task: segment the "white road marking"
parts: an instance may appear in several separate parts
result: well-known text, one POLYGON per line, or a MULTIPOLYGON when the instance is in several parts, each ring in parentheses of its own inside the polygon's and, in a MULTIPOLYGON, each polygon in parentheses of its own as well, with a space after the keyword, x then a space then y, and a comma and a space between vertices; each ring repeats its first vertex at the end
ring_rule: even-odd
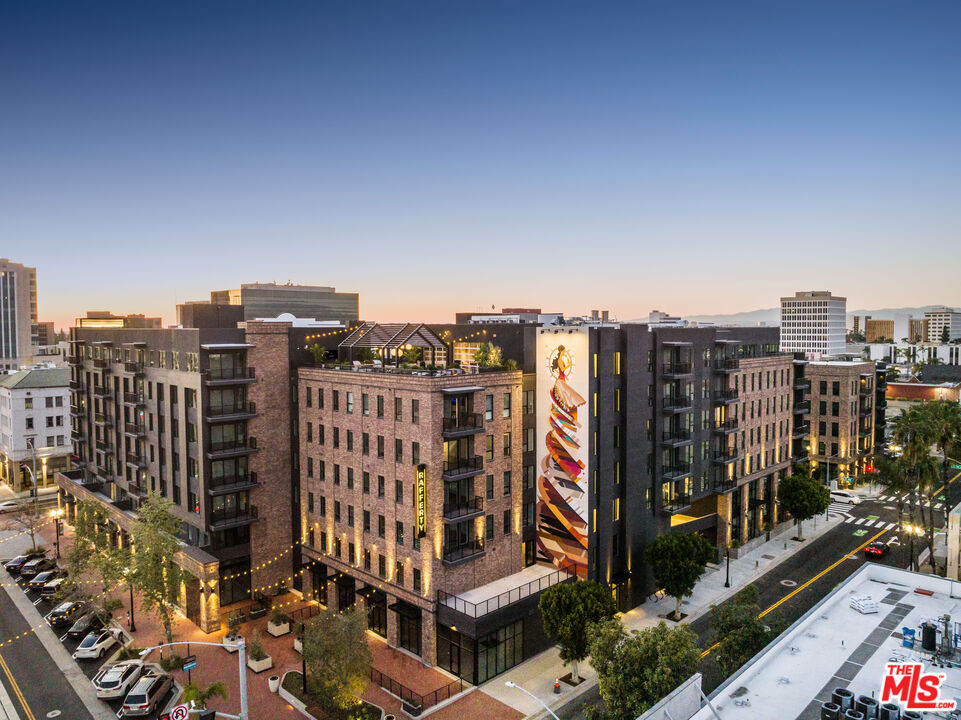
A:
POLYGON ((866 519, 864 518, 859 518, 855 523, 855 525, 860 525, 865 522, 866 519))

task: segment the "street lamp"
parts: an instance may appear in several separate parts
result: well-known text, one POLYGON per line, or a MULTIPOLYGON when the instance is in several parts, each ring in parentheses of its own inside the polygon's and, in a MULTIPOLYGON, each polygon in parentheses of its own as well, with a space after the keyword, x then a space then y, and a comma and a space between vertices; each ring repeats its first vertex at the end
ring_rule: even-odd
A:
MULTIPOLYGON (((249 720, 247 702, 247 686, 245 648, 245 641, 241 637, 233 646, 237 648, 239 664, 240 682, 240 713, 237 717, 223 713, 217 713, 226 717, 236 718, 240 720, 249 720)), ((140 652, 140 657, 144 658, 153 650, 180 645, 202 645, 223 648, 224 643, 197 642, 193 641, 182 641, 169 643, 148 647, 140 652)))
POLYGON ((555 720, 559 720, 558 716, 553 712, 547 704, 531 692, 511 681, 506 681, 505 684, 508 687, 520 690, 528 695, 543 707, 555 720))
POLYGON ((904 531, 909 535, 910 543, 910 555, 909 570, 915 570, 914 539, 915 535, 923 535, 924 529, 920 526, 910 524, 904 525, 904 531))
POLYGON ((134 615, 134 602, 132 581, 130 569, 129 567, 124 569, 124 575, 128 582, 129 594, 129 628, 130 632, 136 632, 136 629, 134 615))
POLYGON ((60 549, 60 538, 62 534, 62 518, 64 514, 64 510, 62 508, 58 508, 50 512, 55 521, 56 547, 56 556, 59 560, 61 556, 60 549))

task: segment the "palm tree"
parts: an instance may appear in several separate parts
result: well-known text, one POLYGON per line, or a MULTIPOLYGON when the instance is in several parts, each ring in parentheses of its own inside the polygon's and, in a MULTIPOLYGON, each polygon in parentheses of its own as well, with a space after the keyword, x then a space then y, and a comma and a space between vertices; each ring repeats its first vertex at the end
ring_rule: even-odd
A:
POLYGON ((942 478, 946 479, 949 462, 948 453, 961 436, 961 407, 958 403, 943 401, 935 401, 922 406, 923 411, 927 418, 930 432, 934 442, 942 454, 942 478))
POLYGON ((880 479, 880 483, 889 494, 893 494, 897 498, 898 518, 899 527, 903 527, 903 520, 905 499, 914 489, 914 484, 906 471, 903 463, 900 458, 892 458, 885 455, 877 455, 874 459, 875 469, 880 479))
POLYGON ((201 688, 196 684, 190 683, 183 687, 182 701, 186 704, 194 701, 196 708, 206 709, 208 700, 215 696, 218 696, 225 700, 227 699, 227 692, 225 684, 221 681, 216 681, 205 688, 201 688))

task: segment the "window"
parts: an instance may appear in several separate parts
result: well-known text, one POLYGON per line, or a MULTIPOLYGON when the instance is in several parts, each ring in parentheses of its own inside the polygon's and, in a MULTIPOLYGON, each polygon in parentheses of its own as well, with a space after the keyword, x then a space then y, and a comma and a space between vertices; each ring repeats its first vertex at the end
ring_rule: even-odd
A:
POLYGON ((840 383, 839 381, 835 381, 833 382, 832 383, 832 395, 839 395, 840 393, 840 383))
POLYGON ((348 451, 353 451, 353 431, 349 428, 346 433, 346 446, 348 451))
POLYGON ((319 423, 317 427, 318 445, 324 445, 325 441, 325 426, 319 423))
POLYGON ((503 435, 503 453, 504 457, 511 457, 511 432, 505 432, 503 435))
POLYGON ((363 564, 366 571, 371 571, 371 553, 370 549, 364 549, 364 562, 363 564))
POLYGON ((307 478, 313 478, 314 474, 313 461, 313 457, 307 457, 307 478))
POLYGON ((493 539, 494 535, 494 515, 490 514, 486 516, 486 539, 493 539))
POLYGON ((422 588, 421 581, 421 571, 414 567, 412 575, 412 579, 413 591, 420 592, 422 588))
POLYGON ((353 527, 354 525, 354 506, 348 506, 348 526, 353 527))
POLYGON ((503 393, 503 403, 502 418, 509 418, 511 415, 511 393, 503 393))
POLYGON ((523 490, 533 490, 535 482, 535 466, 531 465, 525 465, 523 469, 523 490))
POLYGON ((503 510, 503 534, 509 535, 511 531, 511 509, 503 510))
POLYGON ((395 462, 403 462, 403 441, 398 438, 395 441, 395 462))
POLYGON ((362 397, 362 416, 369 416, 370 412, 370 408, 369 395, 363 392, 362 397))
POLYGON ((486 475, 486 498, 490 500, 494 497, 494 475, 486 475))
POLYGON ((334 485, 340 485, 340 464, 334 464, 334 485))
POLYGON ((313 442, 313 424, 310 422, 306 422, 306 442, 313 442))
POLYGON ((25 429, 30 430, 34 429, 34 419, 31 417, 26 417, 25 420, 25 429))
POLYGON ((362 518, 363 518, 363 530, 365 533, 369 533, 371 528, 370 515, 369 510, 364 510, 362 518))
POLYGON ((395 524, 395 543, 398 545, 404 545, 404 526, 403 522, 397 521, 395 524))
POLYGON ((312 390, 308 385, 305 389, 305 403, 307 408, 312 408, 312 390))
POLYGON ((832 406, 831 415, 835 417, 839 415, 839 402, 832 402, 832 406))
POLYGON ((511 475, 511 471, 505 471, 503 478, 503 495, 507 496, 511 494, 511 484, 512 480, 511 475))
POLYGON ((403 482, 399 479, 395 481, 395 504, 403 504, 403 482))
POLYGON ((415 399, 411 399, 411 420, 412 424, 419 424, 419 400, 415 399))
POLYGON ((379 560, 378 564, 378 568, 379 576, 383 578, 386 577, 386 560, 385 556, 381 554, 378 559, 379 560))
POLYGON ((385 497, 385 481, 384 476, 378 476, 378 497, 382 498, 385 497))
POLYGON ((53 406, 53 397, 51 396, 45 398, 45 407, 48 408, 52 408, 53 406))
POLYGON ((494 458, 494 440, 493 435, 487 435, 485 438, 485 459, 491 462, 494 458))
POLYGON ((362 476, 363 490, 363 494, 370 494, 370 475, 368 471, 364 471, 362 476))
POLYGON ((404 566, 401 561, 397 561, 395 565, 395 582, 400 585, 404 585, 404 566))
POLYGON ((493 421, 493 394, 489 394, 485 396, 485 421, 493 421))
POLYGON ((394 417, 395 421, 402 421, 403 417, 402 406, 402 399, 399 397, 395 397, 394 402, 394 417))
POLYGON ((339 448, 340 436, 339 427, 334 426, 333 431, 333 448, 339 448))
POLYGON ((378 395, 376 399, 376 413, 378 418, 384 418, 384 398, 382 395, 378 395))
POLYGON ((25 401, 25 409, 29 410, 34 408, 33 407, 33 399, 31 398, 26 398, 25 401))
POLYGON ((348 391, 346 394, 346 414, 353 414, 354 400, 353 392, 348 391))
POLYGON ((318 463, 318 474, 319 480, 324 481, 326 480, 326 464, 324 460, 320 460, 318 463))
POLYGON ((347 489, 352 490, 354 486, 354 467, 347 467, 347 489))
POLYGON ((385 526, 385 517, 382 515, 378 515, 378 537, 384 538, 386 533, 385 526))
POLYGON ((339 412, 339 390, 332 390, 332 408, 334 412, 339 412))
POLYGON ((362 435, 362 455, 369 455, 369 451, 370 439, 368 433, 364 432, 362 435))
POLYGON ((383 435, 378 435, 377 440, 377 457, 383 459, 385 452, 385 443, 383 435))
POLYGON ((411 457, 412 465, 418 465, 420 462, 420 447, 419 442, 412 442, 411 447, 411 457))
POLYGON ((522 448, 523 452, 530 452, 535 450, 535 429, 531 427, 532 428, 525 428, 523 432, 523 444, 522 448))
POLYGON ((341 518, 341 505, 339 501, 334 501, 334 518, 335 522, 339 522, 341 518))

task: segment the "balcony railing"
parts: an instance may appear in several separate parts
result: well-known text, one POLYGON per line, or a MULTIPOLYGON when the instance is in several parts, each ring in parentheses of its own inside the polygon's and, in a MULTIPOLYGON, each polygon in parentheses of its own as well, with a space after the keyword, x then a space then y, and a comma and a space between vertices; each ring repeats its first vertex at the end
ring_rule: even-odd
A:
POLYGON ((506 591, 486 600, 476 603, 464 599, 441 590, 437 591, 438 604, 447 606, 460 613, 469 617, 478 618, 511 605, 532 596, 553 585, 570 581, 576 579, 576 567, 574 563, 565 563, 551 573, 506 591))
POLYGON ((135 452, 127 452, 125 455, 126 463, 139 467, 146 467, 146 460, 145 456, 139 453, 135 452))
POLYGON ((451 520, 460 519, 468 516, 482 514, 484 507, 484 499, 480 496, 460 499, 455 502, 445 503, 443 509, 443 515, 445 519, 451 520))
POLYGON ((693 395, 689 394, 680 394, 682 395, 664 396, 664 410, 670 412, 677 412, 689 409, 693 407, 693 395))
POLYGON ((480 539, 475 539, 465 544, 453 547, 444 547, 442 559, 445 564, 455 564, 481 556, 485 553, 484 542, 480 539))
POLYGON ((723 465, 737 461, 737 455, 730 449, 722 449, 712 451, 712 460, 714 463, 723 465))
POLYGON ((105 440, 96 440, 95 445, 96 449, 103 452, 108 452, 112 450, 111 444, 105 440))
POLYGON ((692 433, 690 429, 686 428, 677 428, 663 431, 662 436, 662 442, 666 445, 681 445, 691 441, 692 439, 692 433))
POLYGON ((110 370, 110 363, 109 359, 98 358, 100 359, 94 359, 92 364, 94 368, 104 370, 110 370))
POLYGON ((672 514, 679 512, 690 507, 691 502, 691 498, 689 494, 676 494, 666 499, 662 499, 662 507, 663 511, 672 514))
POLYGON ((133 362, 129 361, 124 363, 124 372, 130 374, 144 374, 144 367, 143 363, 139 362, 133 362))
POLYGON ((715 492, 724 492, 729 491, 737 487, 737 478, 730 475, 725 471, 723 472, 715 472, 713 479, 713 487, 715 492))
POLYGON ((443 434, 447 436, 455 436, 466 435, 483 431, 483 416, 479 413, 464 413, 454 417, 443 417, 443 434))
POLYGON ((792 438, 801 438, 807 436, 810 432, 811 427, 809 423, 802 423, 794 425, 792 432, 792 438))
POLYGON ((859 417, 870 417, 873 413, 873 408, 866 406, 861 406, 859 409, 859 417))
POLYGON ((248 367, 226 367, 222 368, 208 368, 205 379, 209 381, 245 381, 255 379, 254 368, 248 367))
POLYGON ((713 431, 722 434, 729 434, 737 431, 739 427, 739 421, 735 418, 729 418, 721 422, 714 424, 713 431))
POLYGON ((721 372, 728 372, 737 371, 739 368, 739 358, 726 357, 724 358, 716 358, 714 364, 714 369, 721 372))
POLYGON ((238 475, 216 479, 208 486, 207 491, 209 495, 218 495, 241 491, 254 488, 259 485, 256 472, 250 472, 245 475, 238 475))
POLYGON ((734 402, 738 400, 739 396, 739 390, 732 388, 725 388, 714 391, 714 398, 716 402, 725 403, 734 402))
POLYGON ((252 402, 241 402, 239 403, 212 405, 208 406, 206 416, 208 420, 217 420, 227 418, 242 417, 246 416, 251 417, 256 416, 256 405, 252 402))
POLYGON ((456 478, 467 475, 476 474, 483 470, 483 458, 480 456, 472 456, 474 457, 457 458, 450 460, 444 461, 442 468, 442 474, 444 478, 456 478))
POLYGON ((794 413, 806 413, 810 412, 811 405, 809 400, 802 400, 794 403, 793 409, 794 413))
POLYGON ((104 385, 99 385, 94 388, 93 393, 94 397, 104 398, 108 398, 112 396, 112 391, 108 386, 104 385))
POLYGON ((809 378, 801 377, 795 377, 793 384, 793 388, 796 390, 806 390, 811 388, 812 383, 809 378))
POLYGON ((691 362, 668 362, 664 364, 663 373, 666 376, 682 376, 691 374, 693 370, 691 362))
POLYGON ((237 449, 249 446, 246 438, 240 438, 236 439, 217 441, 210 441, 209 446, 209 450, 212 452, 217 452, 237 449))
POLYGON ((82 383, 77 380, 69 380, 69 388, 72 390, 80 390, 82 387, 82 383))
POLYGON ((250 506, 240 509, 227 509, 215 510, 211 512, 210 521, 210 525, 212 529, 219 529, 256 522, 258 519, 258 511, 256 506, 250 506))
POLYGON ((137 423, 129 423, 129 422, 124 425, 125 434, 139 436, 146 435, 146 429, 143 424, 137 423))
POLYGON ((690 463, 678 462, 662 466, 662 473, 664 478, 672 479, 683 478, 690 474, 691 467, 690 463))
POLYGON ((113 417, 110 413, 98 412, 94 412, 94 420, 95 424, 102 425, 113 424, 113 417))
POLYGON ((133 405, 137 406, 145 404, 145 400, 142 393, 130 392, 125 392, 123 396, 125 404, 129 405, 133 405))
POLYGON ((86 439, 86 434, 83 430, 71 429, 71 439, 78 442, 86 439))

